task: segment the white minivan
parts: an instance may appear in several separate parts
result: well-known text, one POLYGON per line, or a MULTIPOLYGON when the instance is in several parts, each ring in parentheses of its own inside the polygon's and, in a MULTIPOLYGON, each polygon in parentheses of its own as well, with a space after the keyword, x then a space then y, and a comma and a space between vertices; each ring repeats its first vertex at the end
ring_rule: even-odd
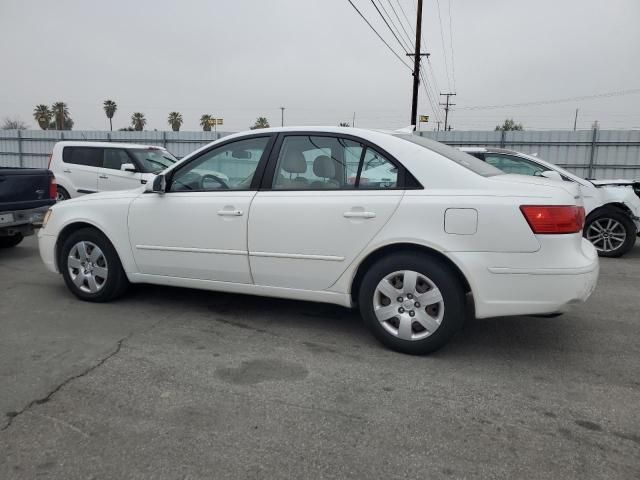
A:
POLYGON ((107 191, 134 189, 154 178, 156 174, 175 163, 177 159, 164 148, 155 146, 121 143, 78 141, 63 141, 55 144, 49 163, 49 169, 54 173, 57 183, 57 200, 60 201, 86 194, 107 191))

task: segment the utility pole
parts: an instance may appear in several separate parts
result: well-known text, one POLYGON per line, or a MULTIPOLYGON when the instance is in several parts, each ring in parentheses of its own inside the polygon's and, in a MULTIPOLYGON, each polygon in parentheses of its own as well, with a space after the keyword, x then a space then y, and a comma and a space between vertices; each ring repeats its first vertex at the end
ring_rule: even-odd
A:
POLYGON ((352 120, 352 124, 351 126, 355 128, 355 124, 356 112, 355 113, 354 111, 352 120))
POLYGON ((417 116, 418 96, 420 77, 420 62, 422 56, 428 56, 429 54, 420 54, 421 42, 422 10, 423 0, 418 0, 417 5, 416 34, 415 45, 415 49, 414 53, 408 53, 407 56, 414 56, 413 85, 412 105, 411 114, 411 124, 415 130, 417 122, 417 116))
POLYGON ((576 131, 577 123, 578 114, 579 110, 580 109, 576 108, 575 113, 574 123, 573 130, 576 131))
POLYGON ((437 131, 440 131, 440 126, 442 122, 440 121, 435 122, 437 123, 437 131))
POLYGON ((280 107, 281 111, 281 126, 284 126, 284 113, 285 107, 280 107))
POLYGON ((444 106, 445 114, 444 130, 447 131, 448 129, 448 115, 450 107, 456 105, 451 103, 450 102, 450 97, 456 95, 456 93, 440 93, 441 96, 446 96, 446 103, 440 103, 440 105, 444 106))

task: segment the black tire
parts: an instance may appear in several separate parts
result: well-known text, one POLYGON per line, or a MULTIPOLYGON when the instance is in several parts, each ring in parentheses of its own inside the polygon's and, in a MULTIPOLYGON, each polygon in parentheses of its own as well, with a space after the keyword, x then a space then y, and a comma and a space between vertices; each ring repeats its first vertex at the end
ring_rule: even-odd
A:
POLYGON ((11 236, 0 236, 0 248, 10 248, 15 246, 19 244, 25 238, 21 233, 17 233, 11 236))
MULTIPOLYGON (((437 258, 426 255, 407 252, 392 254, 379 260, 368 269, 363 278, 358 294, 359 306, 362 317, 374 335, 381 343, 394 350, 404 353, 418 355, 430 353, 444 346, 463 325, 466 317, 466 304, 465 293, 458 276, 445 262, 437 258), (389 332, 377 318, 374 309, 374 301, 378 284, 386 277, 392 274, 404 270, 413 271, 428 278, 441 291, 444 308, 444 313, 439 326, 426 338, 415 340, 405 340, 389 332)), ((412 333, 420 333, 413 330, 423 328, 416 321, 414 316, 410 318, 412 333)))
POLYGON ((71 234, 64 242, 61 249, 59 260, 59 267, 67 286, 79 299, 92 302, 107 302, 115 299, 121 296, 127 290, 129 283, 117 253, 110 241, 99 231, 93 228, 83 228, 71 234), (69 258, 72 248, 80 242, 90 242, 97 246, 101 250, 104 255, 108 269, 108 273, 99 291, 93 293, 85 291, 75 284, 71 276, 69 269, 69 258))
POLYGON ((57 188, 57 192, 56 201, 62 201, 70 199, 70 196, 66 189, 58 185, 57 188))
POLYGON ((637 230, 636 226, 630 217, 624 212, 615 208, 605 207, 595 212, 589 216, 585 225, 583 233, 584 237, 591 241, 598 251, 599 256, 606 257, 619 257, 625 254, 631 250, 636 243, 637 230), (598 225, 609 219, 615 221, 623 227, 626 237, 624 241, 616 248, 612 249, 604 248, 604 240, 592 240, 594 234, 596 234, 594 224, 598 225))

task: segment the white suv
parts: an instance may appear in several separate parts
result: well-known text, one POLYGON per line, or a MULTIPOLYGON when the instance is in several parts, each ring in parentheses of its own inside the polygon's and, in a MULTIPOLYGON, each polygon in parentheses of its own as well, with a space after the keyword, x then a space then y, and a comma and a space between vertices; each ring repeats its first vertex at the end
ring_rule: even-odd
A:
POLYGON ((57 200, 60 201, 86 194, 107 191, 134 189, 154 178, 156 174, 175 163, 177 159, 162 147, 136 144, 77 141, 64 141, 56 143, 50 158, 49 169, 53 171, 57 182, 57 200))

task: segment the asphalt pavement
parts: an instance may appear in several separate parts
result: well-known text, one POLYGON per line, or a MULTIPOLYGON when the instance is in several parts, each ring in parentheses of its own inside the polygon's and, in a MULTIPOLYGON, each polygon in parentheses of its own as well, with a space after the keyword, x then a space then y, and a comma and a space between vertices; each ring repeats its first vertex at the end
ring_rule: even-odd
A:
POLYGON ((14 249, 0 251, 0 479, 85 479, 402 478, 457 479, 461 478, 640 479, 640 244, 623 259, 602 259, 599 285, 588 302, 557 318, 517 317, 469 321, 449 346, 427 357, 412 357, 387 350, 372 338, 355 312, 328 305, 152 286, 137 286, 124 299, 106 305, 77 301, 64 285, 61 277, 44 270, 33 236, 14 249))

